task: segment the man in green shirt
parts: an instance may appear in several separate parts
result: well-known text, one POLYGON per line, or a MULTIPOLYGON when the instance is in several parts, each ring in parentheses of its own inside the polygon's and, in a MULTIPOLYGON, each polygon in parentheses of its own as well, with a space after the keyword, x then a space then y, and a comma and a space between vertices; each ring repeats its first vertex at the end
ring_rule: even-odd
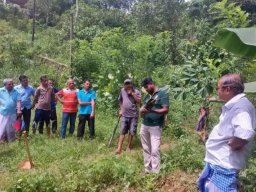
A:
POLYGON ((158 88, 150 77, 146 77, 148 78, 143 79, 141 84, 144 87, 148 94, 144 100, 144 105, 140 108, 140 113, 143 118, 141 129, 141 141, 143 149, 144 162, 145 172, 148 173, 159 173, 160 169, 160 151, 161 137, 162 127, 164 123, 164 116, 169 110, 169 98, 168 94, 158 88))

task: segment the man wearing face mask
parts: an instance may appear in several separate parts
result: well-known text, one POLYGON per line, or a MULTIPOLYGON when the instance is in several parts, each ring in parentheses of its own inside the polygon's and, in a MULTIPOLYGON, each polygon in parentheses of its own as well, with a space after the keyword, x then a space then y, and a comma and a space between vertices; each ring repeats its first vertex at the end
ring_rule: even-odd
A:
POLYGON ((143 121, 141 127, 141 141, 143 149, 144 163, 145 173, 159 173, 160 169, 160 151, 161 137, 162 129, 164 122, 164 116, 168 113, 169 109, 169 97, 167 93, 159 89, 158 88, 150 77, 146 77, 148 78, 143 79, 141 84, 147 92, 148 94, 144 99, 144 105, 140 108, 140 113, 143 118, 143 121))
POLYGON ((120 136, 119 138, 118 147, 115 153, 120 154, 122 150, 122 146, 125 138, 125 133, 126 135, 129 131, 128 138, 128 143, 126 148, 126 152, 131 150, 131 146, 132 140, 134 136, 136 133, 138 121, 138 111, 137 107, 140 103, 141 99, 141 94, 133 85, 131 80, 127 78, 124 82, 124 86, 121 90, 119 96, 119 104, 120 108, 119 115, 121 118, 120 136))
POLYGON ((18 92, 18 91, 13 88, 13 80, 11 79, 6 79, 2 82, 4 82, 4 87, 0 88, 0 143, 6 141, 10 142, 11 141, 15 140, 15 130, 12 125, 15 121, 17 117, 17 114, 19 117, 22 113, 21 108, 20 96, 18 92))

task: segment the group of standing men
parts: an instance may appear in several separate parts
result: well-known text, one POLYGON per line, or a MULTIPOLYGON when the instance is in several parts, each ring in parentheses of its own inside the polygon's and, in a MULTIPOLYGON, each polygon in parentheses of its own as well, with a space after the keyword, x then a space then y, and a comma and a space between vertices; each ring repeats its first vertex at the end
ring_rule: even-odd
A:
MULTIPOLYGON (((25 125, 24 129, 29 133, 31 114, 31 110, 35 107, 35 115, 32 127, 33 133, 37 131, 43 135, 43 126, 46 125, 47 134, 50 136, 51 132, 50 127, 50 118, 52 121, 52 133, 56 133, 57 127, 56 102, 59 101, 62 105, 62 120, 60 132, 62 140, 66 137, 66 131, 68 120, 70 123, 69 135, 73 135, 75 128, 75 120, 79 109, 79 119, 77 135, 78 140, 82 139, 84 135, 86 121, 88 123, 90 138, 93 139, 95 135, 95 107, 96 93, 91 88, 91 84, 90 80, 85 80, 83 89, 79 90, 75 88, 75 83, 73 79, 68 79, 67 83, 67 87, 61 90, 57 90, 53 85, 53 81, 49 80, 47 76, 40 76, 40 85, 36 90, 28 84, 28 76, 22 75, 19 77, 20 85, 14 87, 12 79, 8 79, 4 80, 4 87, 0 89, 0 141, 13 141, 15 138, 15 131, 12 126, 15 120, 23 115, 25 125), (78 105, 80 106, 78 110, 78 105)), ((120 112, 119 114, 122 120, 120 131, 120 136, 116 155, 121 153, 125 135, 129 132, 127 150, 131 150, 131 144, 133 137, 136 133, 139 111, 143 118, 141 130, 141 140, 144 152, 144 163, 146 172, 151 172, 158 173, 160 169, 160 148, 162 127, 164 122, 164 116, 168 111, 169 102, 168 95, 159 89, 157 87, 151 78, 146 78, 142 81, 142 85, 148 93, 144 101, 145 105, 149 100, 153 102, 151 107, 144 105, 138 110, 141 100, 141 94, 139 90, 134 87, 130 79, 124 80, 124 87, 121 91, 119 96, 120 112)))
POLYGON ((53 87, 53 80, 49 80, 45 75, 40 77, 40 86, 35 90, 28 82, 28 77, 24 75, 19 76, 20 84, 14 87, 12 79, 4 79, 4 87, 0 88, 0 142, 7 141, 11 141, 15 140, 15 131, 13 128, 13 124, 16 119, 23 117, 24 125, 24 129, 29 134, 29 130, 31 118, 31 111, 35 106, 35 115, 32 126, 34 135, 38 129, 39 134, 43 134, 43 127, 45 123, 48 136, 51 134, 50 124, 50 120, 52 120, 52 134, 56 133, 57 129, 57 125, 56 102, 59 101, 63 106, 62 110, 61 137, 63 140, 66 136, 66 132, 68 121, 70 122, 70 127, 69 131, 70 135, 73 135, 75 128, 75 122, 78 110, 78 105, 80 105, 79 110, 79 119, 78 132, 77 136, 79 140, 83 138, 86 120, 90 131, 90 138, 93 139, 95 135, 94 126, 96 92, 91 89, 90 83, 91 84, 90 80, 85 80, 83 89, 79 90, 75 88, 75 83, 73 79, 68 79, 67 83, 67 87, 59 91, 59 90, 53 87))
MULTIPOLYGON (((217 92, 220 100, 225 102, 218 123, 213 129, 206 143, 205 167, 198 180, 198 187, 201 192, 218 192, 222 191, 235 192, 239 191, 238 175, 240 170, 244 168, 251 149, 253 139, 255 135, 256 119, 255 107, 252 104, 246 97, 244 93, 244 85, 239 74, 227 74, 220 78, 217 87, 217 92)), ((0 141, 5 140, 11 141, 15 139, 15 134, 12 124, 15 120, 17 116, 23 115, 25 123, 25 128, 28 132, 31 113, 31 109, 37 104, 33 127, 36 128, 38 123, 45 122, 49 131, 49 126, 51 107, 51 102, 55 101, 55 97, 63 104, 63 108, 61 132, 61 137, 65 139, 67 123, 70 119, 70 134, 74 133, 76 115, 78 110, 78 103, 80 106, 79 111, 78 140, 82 139, 84 132, 85 122, 88 121, 90 130, 90 137, 94 138, 94 128, 95 104, 96 94, 90 87, 90 81, 86 80, 84 84, 84 88, 78 91, 75 87, 74 81, 70 78, 67 82, 67 88, 55 93, 46 76, 40 77, 41 85, 34 91, 32 87, 28 85, 28 80, 26 76, 20 76, 21 85, 14 87, 12 79, 4 79, 4 87, 0 89, 0 141), (34 96, 33 102, 29 99, 34 96)), ((142 85, 148 94, 144 99, 142 107, 138 110, 141 100, 141 94, 139 90, 134 87, 130 79, 124 80, 124 86, 120 93, 119 98, 121 123, 119 140, 116 155, 121 153, 125 135, 129 132, 127 150, 131 150, 131 143, 137 128, 139 113, 143 119, 141 127, 140 133, 143 150, 145 173, 158 173, 160 169, 160 149, 162 128, 164 123, 164 116, 169 110, 169 98, 167 93, 157 87, 151 78, 142 79, 142 85)), ((41 127, 39 127, 39 133, 43 133, 41 127)))
MULTIPOLYGON (((205 166, 198 180, 198 188, 200 192, 237 192, 241 190, 239 182, 239 173, 245 166, 250 153, 255 135, 256 121, 256 116, 255 107, 246 97, 244 93, 244 84, 239 74, 226 74, 219 79, 216 90, 220 101, 224 102, 218 124, 213 129, 206 143, 205 166)), ((164 120, 164 115, 169 111, 169 104, 168 95, 155 85, 151 78, 146 78, 142 80, 142 85, 148 93, 144 100, 143 105, 140 109, 140 113, 143 119, 141 127, 140 133, 143 150, 145 173, 158 173, 160 169, 160 153, 161 133, 164 120)), ((130 141, 135 133, 137 122, 138 117, 135 105, 140 102, 140 93, 134 88, 129 80, 124 80, 124 86, 119 97, 122 119, 120 135, 118 147, 115 153, 120 154, 121 152, 124 135, 127 131, 127 126, 130 129, 127 149, 130 150, 130 141)))
POLYGON ((115 154, 120 154, 122 150, 122 145, 124 140, 125 134, 129 133, 128 138, 128 142, 126 150, 129 151, 131 150, 131 144, 133 137, 136 133, 137 126, 138 122, 139 112, 140 112, 142 119, 143 117, 142 125, 140 131, 141 141, 143 149, 144 164, 144 168, 146 173, 158 173, 160 170, 160 149, 162 128, 164 123, 164 116, 168 113, 169 107, 169 99, 168 94, 157 87, 151 78, 148 77, 143 79, 141 84, 143 88, 147 91, 148 95, 144 99, 143 104, 139 111, 137 110, 141 102, 141 94, 138 89, 134 87, 130 79, 126 79, 124 82, 124 88, 121 89, 119 96, 119 100, 120 110, 119 115, 121 116, 121 120, 120 135, 118 143, 118 147, 115 154))

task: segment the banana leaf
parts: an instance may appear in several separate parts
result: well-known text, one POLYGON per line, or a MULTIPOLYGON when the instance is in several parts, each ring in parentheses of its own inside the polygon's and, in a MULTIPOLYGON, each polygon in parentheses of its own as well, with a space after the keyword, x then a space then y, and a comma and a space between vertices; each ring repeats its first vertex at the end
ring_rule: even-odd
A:
POLYGON ((235 54, 243 56, 252 57, 256 57, 256 28, 226 28, 219 31, 218 32, 214 40, 214 45, 217 47, 223 48, 235 54))

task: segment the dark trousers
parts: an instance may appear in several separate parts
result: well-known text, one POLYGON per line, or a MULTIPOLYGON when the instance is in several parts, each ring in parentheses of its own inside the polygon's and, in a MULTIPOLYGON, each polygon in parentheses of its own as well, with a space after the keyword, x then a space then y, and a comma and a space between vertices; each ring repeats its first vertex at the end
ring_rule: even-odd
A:
POLYGON ((57 129, 57 117, 56 108, 52 109, 51 108, 50 119, 52 122, 52 133, 56 133, 57 129))
POLYGON ((39 123, 39 125, 38 130, 40 134, 43 134, 43 127, 45 121, 46 124, 46 128, 49 128, 50 120, 50 115, 51 111, 50 110, 48 111, 49 110, 36 109, 35 112, 34 122, 37 124, 39 123))
POLYGON ((24 108, 23 110, 22 108, 22 114, 25 125, 25 129, 28 133, 29 131, 30 124, 31 118, 31 109, 24 108))
POLYGON ((77 135, 78 139, 81 139, 84 135, 86 120, 88 123, 90 138, 93 139, 95 135, 95 120, 94 116, 92 119, 90 116, 90 114, 80 114, 79 117, 78 131, 77 135))

